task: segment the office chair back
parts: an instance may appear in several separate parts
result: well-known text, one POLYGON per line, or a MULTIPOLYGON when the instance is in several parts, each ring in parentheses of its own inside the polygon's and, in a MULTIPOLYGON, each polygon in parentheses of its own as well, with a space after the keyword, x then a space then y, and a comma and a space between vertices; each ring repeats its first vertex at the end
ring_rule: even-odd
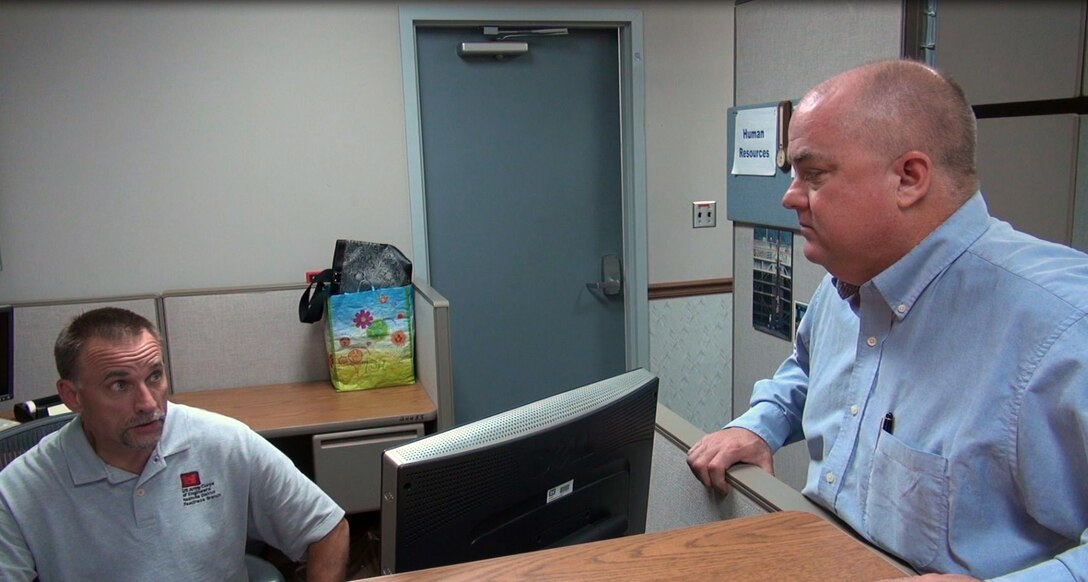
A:
POLYGON ((5 467, 16 458, 34 446, 45 436, 60 429, 76 417, 73 412, 33 420, 0 432, 0 470, 5 467))

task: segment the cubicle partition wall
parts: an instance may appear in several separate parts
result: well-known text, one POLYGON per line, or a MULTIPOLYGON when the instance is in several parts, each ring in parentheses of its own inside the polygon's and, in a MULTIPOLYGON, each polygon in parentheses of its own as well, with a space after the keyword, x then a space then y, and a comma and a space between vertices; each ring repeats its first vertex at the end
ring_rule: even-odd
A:
MULTIPOLYGON (((327 380, 329 376, 323 323, 303 324, 297 318, 297 305, 305 285, 281 285, 243 288, 168 291, 159 296, 114 297, 14 304, 14 398, 1 408, 7 411, 17 402, 53 395, 57 378, 52 349, 59 331, 74 317, 86 311, 106 306, 122 307, 138 313, 157 324, 166 342, 165 359, 173 393, 236 387, 327 380)), ((416 282, 414 295, 416 324, 415 334, 417 378, 437 408, 437 430, 448 428, 454 424, 451 352, 449 341, 449 301, 424 282, 416 282)))
POLYGON ((329 375, 322 323, 310 324, 299 323, 298 301, 306 285, 284 285, 279 286, 163 292, 162 312, 170 364, 171 386, 174 393, 238 387, 327 380, 329 375))
MULTIPOLYGON (((270 287, 165 292, 162 297, 162 310, 167 339, 174 394, 221 389, 329 381, 324 321, 309 325, 298 321, 298 304, 305 285, 289 285, 270 287)), ((434 405, 433 419, 402 418, 365 420, 367 410, 346 424, 331 422, 319 426, 287 428, 265 436, 288 455, 350 514, 379 509, 381 453, 387 448, 419 438, 427 430, 440 430, 453 424, 448 301, 424 283, 416 282, 414 295, 415 329, 414 337, 417 382, 434 405)))
POLYGON ((56 382, 58 378, 53 353, 54 344, 59 333, 74 317, 93 309, 110 306, 128 309, 147 318, 161 327, 157 296, 116 297, 33 303, 17 303, 13 305, 14 325, 14 380, 15 386, 13 399, 4 403, 3 410, 9 410, 16 403, 56 394, 56 382))
MULTIPOLYGON (((324 321, 313 324, 300 323, 297 316, 299 299, 306 285, 275 286, 226 289, 169 291, 162 294, 162 316, 168 347, 172 389, 174 393, 236 387, 329 380, 324 321)), ((414 336, 417 382, 421 384, 438 410, 437 430, 453 426, 452 369, 449 340, 449 301, 423 281, 416 281, 414 285, 415 330, 414 336)))

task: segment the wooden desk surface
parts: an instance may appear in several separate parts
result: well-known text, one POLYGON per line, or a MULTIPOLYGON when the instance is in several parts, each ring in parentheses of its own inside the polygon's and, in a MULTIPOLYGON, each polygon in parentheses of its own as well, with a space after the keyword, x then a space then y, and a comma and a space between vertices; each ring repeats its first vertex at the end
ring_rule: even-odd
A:
POLYGON ((648 580, 769 580, 875 580, 907 576, 889 562, 846 533, 815 515, 799 512, 781 512, 764 515, 720 521, 691 527, 640 535, 381 577, 375 580, 394 582, 432 580, 455 581, 504 580, 601 580, 629 582, 648 580))
POLYGON ((170 396, 169 401, 216 412, 239 420, 267 438, 430 421, 436 418, 436 408, 422 387, 418 384, 348 392, 336 392, 328 381, 296 383, 179 393, 170 396))

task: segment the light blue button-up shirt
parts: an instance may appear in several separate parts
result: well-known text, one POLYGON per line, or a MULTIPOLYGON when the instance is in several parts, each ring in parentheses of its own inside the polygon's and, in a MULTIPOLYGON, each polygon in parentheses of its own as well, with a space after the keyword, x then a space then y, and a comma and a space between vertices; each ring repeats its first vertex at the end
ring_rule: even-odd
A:
POLYGON ((1088 255, 1032 238, 989 216, 981 194, 977 194, 906 256, 843 300, 830 275, 821 283, 798 330, 794 351, 771 379, 756 383, 749 411, 729 425, 751 429, 775 449, 806 437, 810 460, 805 496, 833 511, 865 537, 922 571, 966 573, 983 578, 1046 580, 1088 580, 1088 255), (889 431, 881 428, 888 413, 895 417, 889 431))

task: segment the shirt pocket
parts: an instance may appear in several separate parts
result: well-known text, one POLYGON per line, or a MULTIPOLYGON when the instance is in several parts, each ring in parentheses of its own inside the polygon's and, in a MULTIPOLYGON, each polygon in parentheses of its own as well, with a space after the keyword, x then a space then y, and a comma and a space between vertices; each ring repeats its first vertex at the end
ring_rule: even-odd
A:
POLYGON ((886 431, 881 431, 874 454, 865 506, 865 521, 869 538, 883 548, 899 556, 919 570, 933 562, 946 539, 948 511, 948 460, 938 455, 913 449, 886 431))

